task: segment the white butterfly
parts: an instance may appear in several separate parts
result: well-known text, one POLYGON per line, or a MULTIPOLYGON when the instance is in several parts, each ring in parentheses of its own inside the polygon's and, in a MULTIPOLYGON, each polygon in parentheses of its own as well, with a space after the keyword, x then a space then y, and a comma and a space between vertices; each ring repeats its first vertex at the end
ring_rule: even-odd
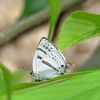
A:
POLYGON ((68 68, 67 66, 68 62, 67 64, 66 59, 64 56, 56 46, 46 38, 44 36, 40 41, 37 47, 36 51, 34 55, 33 64, 33 72, 31 73, 33 77, 33 80, 37 81, 41 81, 45 79, 50 79, 56 77, 60 75, 62 75, 66 72, 66 68, 68 68))

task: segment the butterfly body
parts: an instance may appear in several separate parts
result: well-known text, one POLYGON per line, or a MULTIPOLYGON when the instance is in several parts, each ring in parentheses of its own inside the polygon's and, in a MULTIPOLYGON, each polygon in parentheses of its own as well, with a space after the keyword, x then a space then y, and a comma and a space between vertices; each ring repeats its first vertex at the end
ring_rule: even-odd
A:
POLYGON ((34 55, 33 62, 33 71, 32 75, 33 75, 35 80, 37 81, 41 81, 45 79, 48 79, 56 77, 65 73, 66 69, 67 68, 68 68, 66 64, 67 64, 66 59, 57 47, 51 42, 46 38, 43 37, 40 41, 37 47, 37 49, 34 55))

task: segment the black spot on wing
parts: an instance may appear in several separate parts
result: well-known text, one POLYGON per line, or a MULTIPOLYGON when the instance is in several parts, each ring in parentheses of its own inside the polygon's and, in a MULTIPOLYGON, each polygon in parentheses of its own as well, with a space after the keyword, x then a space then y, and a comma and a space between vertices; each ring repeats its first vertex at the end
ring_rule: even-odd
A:
POLYGON ((52 65, 46 61, 42 60, 42 63, 52 68, 58 72, 60 71, 57 69, 52 65))
POLYGON ((38 59, 42 59, 42 57, 38 55, 37 57, 38 59))
POLYGON ((37 50, 39 50, 45 54, 46 54, 46 51, 42 50, 41 48, 37 48, 37 50))

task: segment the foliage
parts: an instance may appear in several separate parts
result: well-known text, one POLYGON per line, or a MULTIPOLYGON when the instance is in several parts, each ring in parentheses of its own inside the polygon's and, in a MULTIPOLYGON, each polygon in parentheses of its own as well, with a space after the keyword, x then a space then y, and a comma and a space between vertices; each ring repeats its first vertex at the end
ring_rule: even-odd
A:
MULTIPOLYGON (((44 82, 39 84, 40 83, 36 83, 35 86, 33 82, 33 86, 30 89, 26 88, 26 90, 19 95, 15 93, 15 97, 14 95, 13 100, 19 100, 17 99, 26 100, 29 98, 31 99, 42 100, 46 100, 44 99, 51 100, 79 100, 77 99, 82 100, 88 99, 91 100, 98 100, 96 99, 100 98, 99 92, 100 90, 100 78, 98 77, 100 74, 100 70, 97 71, 85 72, 69 74, 70 75, 65 75, 61 77, 58 77, 58 81, 56 77, 55 79, 45 82, 47 83, 44 82)), ((29 84, 32 85, 32 83, 29 84)))
MULTIPOLYGON (((27 100, 28 98, 32 99, 43 100, 46 98, 48 98, 48 100, 54 99, 61 100, 76 100, 78 99, 83 100, 89 98, 91 98, 91 100, 98 100, 96 99, 100 98, 99 92, 100 88, 100 81, 99 74, 100 76, 100 71, 98 68, 97 70, 93 70, 77 72, 68 74, 54 78, 53 79, 42 82, 38 82, 32 83, 33 82, 18 84, 12 85, 12 88, 13 94, 12 100, 19 100, 17 99, 23 100, 27 100), (92 95, 89 94, 93 93, 92 94, 92 95), (95 96, 96 94, 96 98, 95 96)), ((5 100, 5 90, 2 94, 1 92, 0 98, 3 100, 5 100)), ((4 67, 5 69, 5 66, 1 66, 4 67)), ((15 76, 14 78, 16 78, 15 76)), ((18 76, 19 78, 19 75, 18 76)))
POLYGON ((6 66, 1 63, 0 64, 0 70, 1 68, 0 73, 0 98, 2 98, 1 100, 3 100, 3 97, 5 99, 10 100, 11 98, 11 87, 14 85, 18 85, 16 84, 21 83, 22 79, 23 80, 27 73, 26 71, 21 71, 13 73, 9 71, 6 67, 6 66))
POLYGON ((0 84, 1 88, 4 88, 0 90, 2 93, 2 90, 6 88, 7 94, 7 96, 8 100, 10 100, 11 96, 11 86, 12 76, 10 71, 1 63, 0 64, 0 68, 2 71, 1 75, 5 78, 3 78, 1 77, 0 81, 1 79, 1 83, 4 83, 5 80, 5 84, 2 84, 1 85, 0 84), (3 79, 4 79, 4 80, 3 81, 3 79))
POLYGON ((60 14, 60 10, 61 6, 60 3, 61 5, 61 0, 56 0, 52 2, 53 1, 49 0, 48 1, 50 8, 50 13, 51 17, 50 18, 50 27, 48 39, 51 40, 53 40, 54 32, 55 32, 55 28, 58 18, 60 14))
MULTIPOLYGON (((92 100, 98 100, 100 97, 99 93, 100 91, 100 77, 99 79, 100 73, 100 69, 93 70, 90 69, 78 72, 66 74, 49 80, 41 82, 37 82, 21 83, 21 82, 26 74, 27 73, 26 71, 22 71, 14 73, 10 72, 1 62, 0 65, 0 100, 11 100, 11 96, 12 96, 12 100, 26 100, 30 99, 39 100, 78 100, 83 100, 87 99, 92 100)), ((58 46, 62 51, 84 40, 91 38, 95 36, 99 36, 100 32, 100 28, 99 23, 100 15, 94 14, 89 13, 81 11, 77 11, 73 13, 72 13, 63 25, 59 36, 58 46)), ((49 39, 51 40, 54 33, 55 26, 60 13, 60 0, 59 1, 55 0, 56 1, 51 0, 47 1, 49 2, 51 14, 50 27, 49 39), (55 9, 55 12, 57 13, 54 13, 53 9, 55 9), (56 3, 53 2, 57 2, 58 5, 56 5, 56 3)), ((45 0, 41 0, 44 2, 42 2, 44 6, 39 2, 39 0, 25 0, 25 9, 23 12, 21 17, 19 18, 24 18, 24 16, 27 16, 31 14, 36 11, 38 11, 44 7, 45 6, 47 6, 47 3, 44 3, 45 0), (34 8, 37 7, 39 6, 41 8, 36 9, 34 8), (34 5, 37 4, 36 6, 34 5)))
POLYGON ((61 29, 61 31, 59 35, 58 47, 63 51, 68 48, 82 41, 93 37, 98 36, 100 35, 100 15, 96 14, 94 14, 82 11, 75 11, 77 12, 73 12, 67 20, 66 20, 61 29))
POLYGON ((22 14, 21 13, 20 19, 22 19, 26 17, 30 16, 30 15, 40 11, 41 10, 48 6, 47 4, 47 0, 41 0, 41 3, 40 0, 24 0, 24 8, 22 14))

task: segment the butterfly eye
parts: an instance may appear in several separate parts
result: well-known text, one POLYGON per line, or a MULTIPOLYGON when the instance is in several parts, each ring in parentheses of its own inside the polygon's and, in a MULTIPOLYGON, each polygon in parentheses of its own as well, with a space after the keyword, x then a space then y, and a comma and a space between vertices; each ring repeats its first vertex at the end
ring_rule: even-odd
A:
POLYGON ((64 65, 61 65, 61 67, 64 67, 64 65))

